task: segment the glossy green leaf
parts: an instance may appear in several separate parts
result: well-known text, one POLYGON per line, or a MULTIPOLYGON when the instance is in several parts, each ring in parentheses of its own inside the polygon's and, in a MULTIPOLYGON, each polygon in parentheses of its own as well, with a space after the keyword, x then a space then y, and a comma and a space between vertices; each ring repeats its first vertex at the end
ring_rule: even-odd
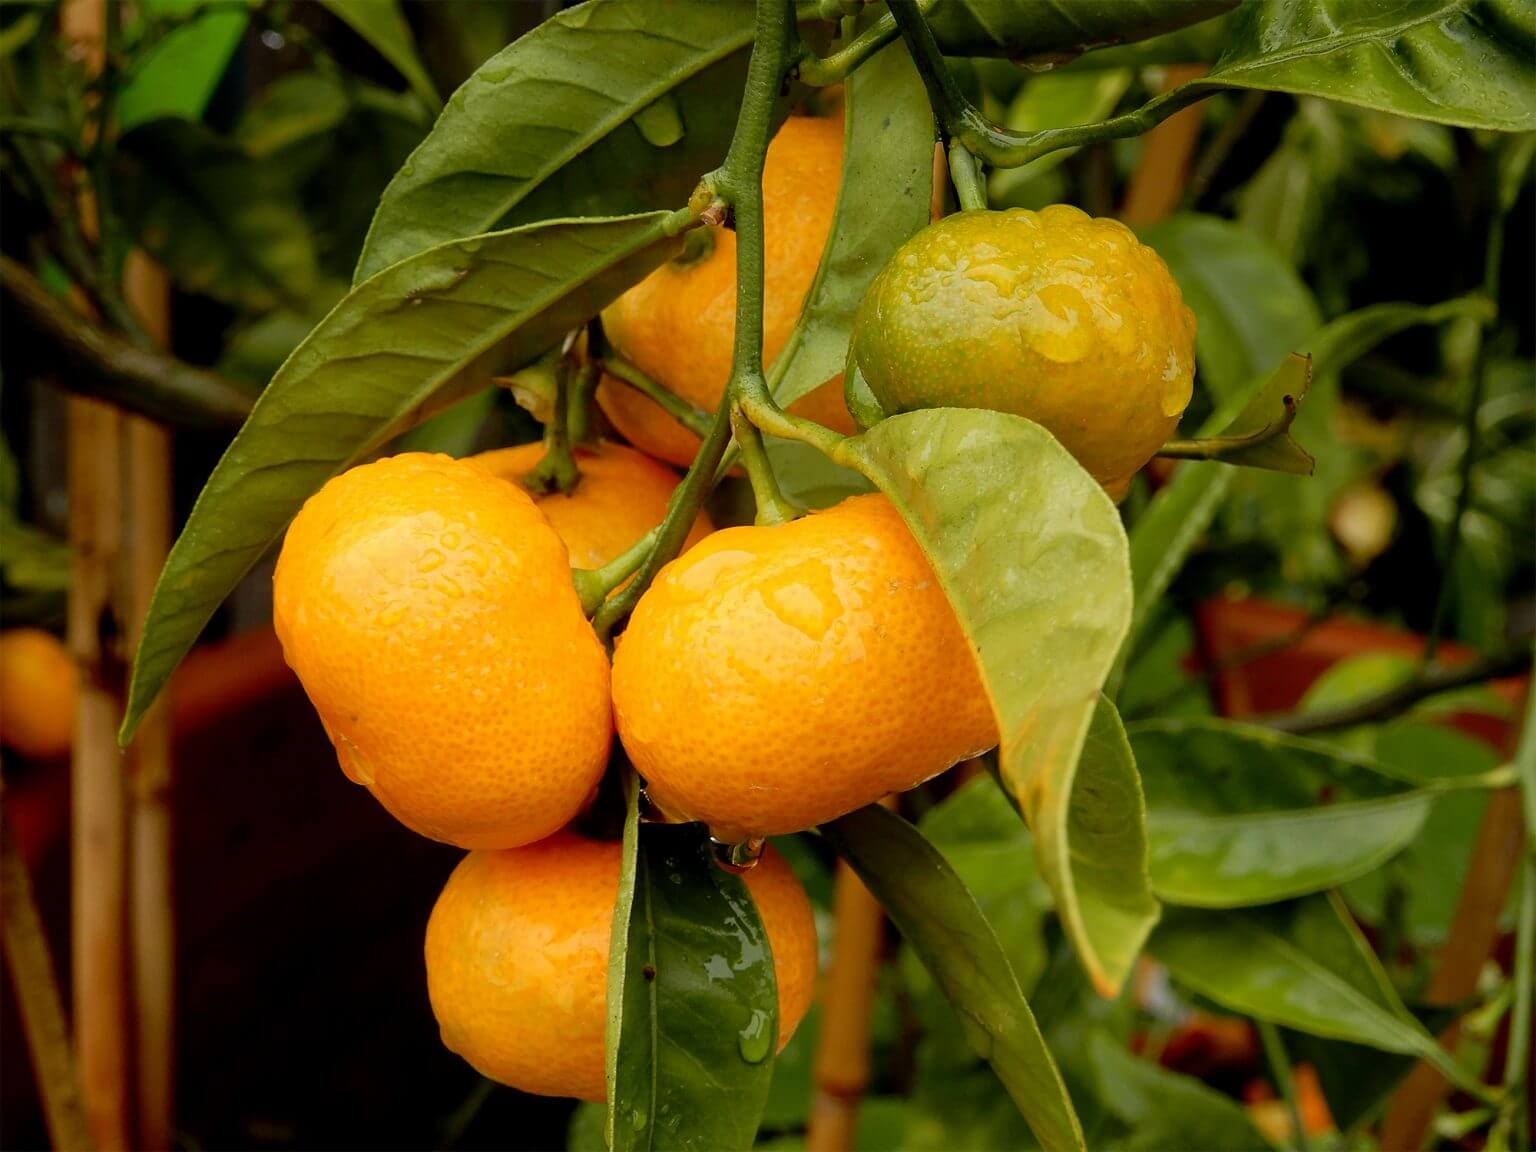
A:
POLYGON ((1043 921, 1051 908, 1051 895, 1035 864, 1032 837, 998 784, 985 774, 970 781, 922 816, 917 828, 944 857, 973 896, 995 932, 1023 989, 1033 988, 1048 960, 1043 921))
POLYGON ((1104 1032, 1093 1032, 1088 1042, 1101 1096, 1112 1114, 1131 1129, 1136 1148, 1186 1152, 1190 1149, 1218 1149, 1229 1152, 1270 1148, 1270 1144, 1258 1131, 1243 1109, 1234 1100, 1189 1076, 1181 1075, 1132 1054, 1104 1032), (1145 1139, 1155 1133, 1156 1140, 1145 1139))
POLYGON ((138 243, 158 259, 179 283, 191 290, 259 311, 281 305, 302 312, 320 280, 315 246, 298 201, 278 170, 249 156, 236 145, 188 120, 165 119, 146 124, 125 135, 118 146, 121 164, 118 182, 121 210, 138 243))
POLYGON ((1288 739, 1267 731, 1223 722, 1190 720, 1136 727, 1131 735, 1147 794, 1152 883, 1159 896, 1176 904, 1221 908, 1269 903, 1332 887, 1369 872, 1409 844, 1422 828, 1433 803, 1434 794, 1373 773, 1373 767, 1317 744, 1288 739))
POLYGON ((1119 988, 1155 914, 1155 902, 1133 882, 1140 865, 1140 812, 1126 789, 1112 785, 1101 794, 1074 795, 1074 780, 1099 693, 1129 620, 1131 595, 1125 536, 1113 503, 1050 434, 1022 417, 982 410, 934 409, 892 416, 846 444, 839 460, 861 470, 894 502, 928 557, 977 653, 983 678, 999 722, 1002 776, 1031 823, 1040 864, 1068 933, 1101 990, 1119 988), (1118 828, 1124 838, 1107 837, 1128 870, 1112 877, 1097 861, 1080 877, 1074 868, 1085 860, 1070 835, 1118 828))
POLYGON ((844 154, 838 202, 827 244, 797 326, 773 366, 771 385, 782 405, 791 403, 843 372, 854 315, 871 280, 908 238, 928 224, 932 191, 934 127, 925 89, 903 44, 891 44, 853 73, 846 85, 844 154))
POLYGON ((997 937, 968 890, 934 847, 910 823, 873 804, 823 826, 822 831, 876 897, 962 1018, 973 1050, 988 1060, 1044 1149, 1084 1149, 1083 1134, 1063 1082, 997 937))
POLYGON ((397 0, 319 0, 322 4, 366 41, 397 70, 428 108, 437 109, 442 100, 416 50, 413 36, 397 0))
POLYGON ((1310 358, 1293 354, 1286 358, 1231 422, 1209 439, 1223 446, 1222 463, 1311 476, 1316 462, 1291 436, 1290 430, 1309 390, 1312 372, 1310 358))
POLYGON ((1141 230, 1140 237, 1166 261, 1197 321, 1196 350, 1201 380, 1217 401, 1224 401, 1246 384, 1273 371, 1318 328, 1322 320, 1313 297, 1292 267, 1264 242, 1228 221, 1205 215, 1181 214, 1141 230))
POLYGON ((1029 0, 935 0, 926 7, 928 19, 945 51, 955 55, 995 55, 1054 63, 1091 49, 1137 41, 1218 16, 1236 6, 1236 0, 1181 0, 1177 4, 1159 0, 1075 0, 1070 5, 1029 0))
POLYGON ((744 0, 683 4, 670 0, 591 0, 557 14, 486 61, 452 97, 433 128, 386 189, 356 268, 356 282, 431 245, 512 224, 556 216, 608 215, 682 206, 702 175, 722 161, 734 128, 753 30, 752 6, 744 0), (670 100, 683 129, 682 138, 658 146, 635 118, 659 100, 670 100))
POLYGON ((1261 908, 1214 911, 1171 910, 1154 932, 1148 947, 1177 980, 1226 1008, 1304 1032, 1422 1058, 1461 1086, 1476 1080, 1455 1062, 1401 1003, 1376 958, 1336 900, 1315 896, 1289 903, 1261 908))
POLYGON ((157 39, 139 58, 117 98, 116 109, 119 129, 124 132, 162 117, 199 120, 241 42, 255 4, 224 4, 199 12, 203 0, 146 0, 138 6, 142 18, 153 21, 177 20, 181 23, 157 39))
POLYGON ((1536 35, 1536 10, 1522 0, 1406 0, 1390 6, 1349 0, 1280 0, 1242 6, 1232 19, 1229 48, 1207 76, 1184 86, 1192 89, 1248 88, 1322 97, 1410 117, 1473 128, 1524 132, 1536 127, 1536 65, 1529 48, 1536 35))
POLYGON ((631 796, 610 955, 607 1046, 607 1143, 612 1152, 657 1149, 699 1150, 750 1149, 768 1096, 777 1034, 778 999, 769 942, 743 881, 713 864, 704 830, 696 825, 641 825, 631 796))
POLYGON ((274 378, 210 477, 158 581, 137 655, 122 737, 125 741, 222 600, 284 529, 306 498, 339 472, 443 406, 536 356, 680 249, 684 214, 656 213, 619 219, 551 222, 440 245, 384 272, 352 291, 299 346, 274 378))

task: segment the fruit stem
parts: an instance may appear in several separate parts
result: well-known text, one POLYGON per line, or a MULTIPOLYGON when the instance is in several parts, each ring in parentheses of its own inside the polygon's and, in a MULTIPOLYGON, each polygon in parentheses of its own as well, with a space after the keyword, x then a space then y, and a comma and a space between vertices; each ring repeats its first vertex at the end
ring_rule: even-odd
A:
POLYGON ((993 123, 966 98, 951 74, 917 0, 889 0, 888 7, 926 86, 932 106, 946 138, 960 140, 973 155, 991 167, 1017 168, 1053 151, 1142 134, 1180 110, 1218 91, 1220 84, 1198 79, 1160 95, 1136 110, 1103 121, 1024 134, 1010 132, 993 123))
POLYGON ((573 444, 589 443, 594 439, 592 414, 596 391, 602 375, 606 345, 600 316, 595 316, 587 323, 585 352, 568 398, 567 427, 569 442, 573 444))
POLYGON ((956 191, 961 209, 965 211, 984 210, 988 208, 986 185, 978 162, 960 140, 952 138, 949 143, 948 156, 951 179, 956 191))
POLYGON ((757 509, 755 523, 764 527, 786 523, 798 517, 803 511, 785 499, 777 482, 759 430, 746 415, 745 411, 738 405, 732 409, 731 420, 736 442, 751 485, 757 509))
POLYGON ((1241 459, 1230 459, 1249 453, 1256 447, 1269 441, 1287 436, 1299 410, 1298 400, 1286 395, 1283 399, 1284 410, 1280 418, 1251 434, 1234 436, 1219 436, 1169 440, 1154 454, 1162 458, 1177 459, 1227 461, 1231 463, 1242 463, 1241 459))
POLYGON ((611 355, 604 358, 602 366, 612 376, 653 401, 676 421, 701 438, 708 434, 712 419, 711 415, 693 406, 664 387, 624 359, 611 355))
POLYGON ((613 590, 636 572, 656 544, 660 531, 660 526, 649 531, 622 553, 596 569, 572 569, 572 578, 582 605, 583 613, 590 618, 596 613, 613 590))
POLYGON ((571 380, 577 369, 573 354, 574 334, 568 336, 556 369, 556 392, 549 420, 544 429, 544 455, 525 479, 526 487, 535 492, 559 491, 566 494, 574 490, 580 478, 568 430, 568 421, 572 391, 571 380))
POLYGON ((1272 1075, 1283 1096, 1292 1129, 1290 1145, 1298 1152, 1309 1152, 1309 1144, 1299 1103, 1291 1064, 1279 1031, 1271 1021, 1255 1018, 1255 1022, 1272 1075))
POLYGON ((888 13, 882 15, 861 33, 840 48, 821 58, 808 47, 803 47, 795 63, 794 74, 801 83, 813 87, 826 87, 843 82, 852 72, 880 50, 895 39, 898 33, 895 21, 888 13))
POLYGON ((661 567, 678 554, 711 487, 732 435, 732 412, 739 406, 750 411, 750 401, 762 401, 772 408, 762 364, 764 270, 762 176, 775 105, 789 70, 796 61, 797 39, 792 0, 757 0, 755 37, 736 128, 723 166, 705 176, 690 202, 690 211, 714 212, 717 203, 731 205, 737 238, 737 298, 732 373, 702 444, 681 484, 675 489, 655 543, 630 582, 604 602, 593 617, 593 626, 605 644, 650 584, 661 567))

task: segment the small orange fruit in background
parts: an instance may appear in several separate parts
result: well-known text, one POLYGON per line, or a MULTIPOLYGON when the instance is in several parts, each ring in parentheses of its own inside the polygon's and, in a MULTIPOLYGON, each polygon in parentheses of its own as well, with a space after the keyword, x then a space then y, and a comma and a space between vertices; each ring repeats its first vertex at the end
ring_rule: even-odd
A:
POLYGON ((306 503, 288 530, 274 577, 274 624, 287 660, 305 687, 349 777, 367 787, 391 813, 418 833, 469 848, 510 847, 549 836, 575 815, 601 777, 610 743, 609 668, 604 650, 581 611, 564 544, 525 491, 474 463, 412 452, 355 468, 331 480, 306 503))
MULTIPOLYGON (((429 919, 425 948, 429 997, 445 1043, 486 1077, 530 1093, 604 1100, 604 1047, 609 950, 621 862, 621 844, 561 833, 535 844, 505 851, 472 853, 454 870, 429 919)), ((779 1045, 787 1043, 812 1000, 817 962, 814 916, 803 888, 783 858, 770 847, 744 880, 758 910, 772 952, 780 1005, 779 1045)))
POLYGON ((729 841, 802 830, 917 784, 996 743, 996 725, 971 648, 929 564, 892 504, 883 496, 869 494, 781 526, 731 528, 715 533, 663 569, 639 602, 614 654, 613 695, 618 732, 653 801, 674 817, 705 821, 718 839, 729 841))
MULTIPOLYGON (((575 453, 581 480, 570 494, 552 492, 532 495, 536 504, 567 546, 572 567, 594 569, 617 557, 665 518, 668 502, 679 480, 677 474, 644 454, 618 443, 602 442, 592 446, 576 446, 575 453)), ((471 459, 494 474, 521 485, 544 456, 544 444, 537 442, 479 454, 471 459)), ((713 529, 706 514, 701 511, 684 546, 689 548, 713 529)))
POLYGON ((968 211, 946 217, 924 229, 899 249, 872 283, 857 311, 852 352, 871 393, 888 415, 929 407, 987 408, 1027 417, 1050 431, 1116 500, 1124 495, 1132 477, 1170 437, 1192 395, 1195 321, 1163 259, 1118 220, 1092 218, 1075 207, 1057 204, 1040 210, 968 211))
MULTIPOLYGON (((700 258, 663 265, 603 312, 605 334, 619 354, 669 390, 704 411, 715 410, 731 372, 736 307, 736 235, 721 226, 710 230, 714 246, 700 258)), ((797 117, 789 117, 769 145, 763 175, 765 271, 763 314, 763 358, 766 366, 779 355, 795 328, 805 298, 814 281, 836 208, 841 173, 844 125, 842 118, 797 117)), ((597 390, 598 402, 614 426, 638 449, 681 466, 688 466, 700 445, 699 439, 667 415, 654 402, 618 381, 606 377, 597 390)), ((791 406, 791 410, 849 434, 856 429, 842 402, 840 375, 791 406)))
POLYGON ((25 756, 36 759, 56 759, 66 756, 71 749, 78 688, 78 669, 66 648, 53 634, 36 628, 19 628, 0 632, 0 742, 25 756))

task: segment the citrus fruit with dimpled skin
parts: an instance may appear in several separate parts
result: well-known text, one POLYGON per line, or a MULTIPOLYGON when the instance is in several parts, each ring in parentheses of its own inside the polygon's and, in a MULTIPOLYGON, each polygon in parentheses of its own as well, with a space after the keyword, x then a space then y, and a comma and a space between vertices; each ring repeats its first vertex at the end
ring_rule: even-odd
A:
MULTIPOLYGON (((618 353, 664 387, 703 411, 714 412, 730 374, 734 337, 737 265, 735 232, 712 227, 713 248, 701 258, 663 265, 603 312, 605 335, 618 353)), ((765 366, 779 356, 795 327, 805 298, 814 281, 835 212, 842 166, 843 118, 790 117, 769 144, 763 174, 764 250, 763 353, 765 366)), ((596 394, 603 410, 617 430, 643 452, 686 467, 700 446, 699 438, 672 419, 657 404, 618 381, 605 377, 596 394)), ((790 406, 791 411, 851 434, 855 429, 842 401, 840 375, 790 406)))
POLYGON ((895 509, 885 497, 869 494, 784 525, 720 530, 663 569, 639 602, 615 652, 613 690, 618 732, 653 801, 674 817, 705 821, 719 839, 730 841, 805 829, 917 784, 996 743, 996 723, 982 686, 974 653, 926 559, 895 509))
MULTIPOLYGON (((621 845, 560 833, 534 845, 498 852, 474 852, 458 865, 436 903, 428 923, 425 950, 429 996, 445 1045, 490 1079, 531 1093, 604 1100, 604 1046, 609 950, 621 863, 621 845)), ((815 924, 806 892, 783 858, 770 847, 744 878, 770 943, 779 995, 779 1046, 786 1044, 812 1000, 817 962, 815 924)))
POLYGON ((77 667, 64 645, 52 634, 36 628, 19 628, 0 632, 0 742, 33 759, 56 759, 67 755, 71 749, 78 688, 77 667))
POLYGON ((584 617, 571 578, 565 546, 525 490, 471 462, 415 452, 379 460, 335 477, 307 501, 287 532, 274 576, 274 625, 285 655, 315 706, 348 777, 366 786, 394 816, 419 833, 468 848, 510 847, 548 836, 572 818, 598 783, 611 739, 608 662, 602 646, 584 617))
MULTIPOLYGON (((621 554, 665 518, 668 502, 680 478, 666 466, 631 448, 609 441, 575 448, 580 480, 571 493, 532 493, 534 501, 567 546, 573 567, 596 569, 621 554)), ((545 455, 544 444, 538 442, 479 454, 471 459, 497 475, 521 485, 545 455)), ((713 530, 707 515, 701 511, 683 547, 688 548, 713 530)))
POLYGON ((1194 368, 1194 317, 1162 259, 1119 221, 1092 218, 1072 206, 1053 205, 1040 210, 970 211, 951 215, 925 229, 900 248, 869 288, 856 316, 852 352, 870 390, 887 414, 943 406, 995 409, 1027 417, 1048 429, 1117 500, 1124 495, 1131 478, 1168 439, 1190 398, 1194 368))

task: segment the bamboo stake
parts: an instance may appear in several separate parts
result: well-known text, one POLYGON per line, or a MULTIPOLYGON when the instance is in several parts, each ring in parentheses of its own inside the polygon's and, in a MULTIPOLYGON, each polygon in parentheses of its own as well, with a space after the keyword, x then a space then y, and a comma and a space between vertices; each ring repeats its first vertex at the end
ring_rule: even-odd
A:
POLYGON ((21 860, 8 821, 0 829, 0 923, 5 961, 10 972, 22 1028, 42 1100, 50 1141, 58 1149, 89 1149, 91 1145, 58 984, 47 940, 35 903, 25 863, 21 860))
MULTIPOLYGON (((1475 992, 1478 976, 1499 937, 1499 919, 1520 858, 1523 836, 1521 802, 1518 789, 1502 789, 1490 795, 1440 963, 1430 980, 1424 1000, 1431 1005, 1452 1005, 1464 1001, 1475 992)), ((1448 1085, 1437 1071, 1423 1063, 1416 1066, 1393 1096, 1382 1128, 1381 1147, 1388 1150, 1420 1149, 1448 1085)), ((1459 1027, 1458 1020, 1440 1038, 1447 1047, 1453 1047, 1459 1027)))
MULTIPOLYGON (((814 1091, 806 1141, 807 1152, 848 1152, 854 1146, 859 1104, 870 1079, 869 1029, 883 934, 884 917, 882 908, 846 862, 838 860, 834 883, 834 918, 836 927, 832 957, 825 982, 821 1024, 813 1070, 814 1091)), ((896 798, 888 795, 880 804, 894 810, 896 798)))
MULTIPOLYGON (((72 565, 67 614, 67 642, 80 670, 72 762, 71 931, 73 1020, 81 1090, 93 1146, 108 1151, 131 1146, 126 987, 126 813, 121 758, 116 742, 123 683, 120 606, 116 599, 122 528, 122 417, 115 409, 92 400, 71 397, 68 402, 68 528, 72 565)), ((92 74, 104 66, 106 0, 66 0, 59 13, 60 32, 92 74)), ((80 204, 81 226, 93 238, 97 229, 93 203, 80 204)))
MULTIPOLYGON (((1174 114, 1145 134, 1141 159, 1132 177, 1119 215, 1125 223, 1134 227, 1153 223, 1171 214, 1180 202, 1204 115, 1204 103, 1197 103, 1174 114)), ((1167 67, 1162 90, 1166 91, 1206 74, 1208 66, 1202 64, 1167 67)))
POLYGON ((116 648, 120 633, 113 595, 121 532, 121 416, 113 409, 90 399, 69 399, 69 537, 73 555, 67 629, 69 646, 81 670, 72 766, 72 925, 74 1025, 83 1096, 94 1145, 105 1150, 130 1147, 125 984, 126 816, 121 758, 116 745, 123 668, 116 648))
MULTIPOLYGON (((174 926, 172 870, 171 747, 169 716, 162 702, 148 713, 128 754, 131 807, 130 917, 136 1054, 138 1135, 141 1148, 156 1149, 170 1147, 174 1084, 174 926)), ((124 418, 129 527, 126 545, 126 595, 131 647, 136 652, 156 580, 170 547, 172 532, 170 438, 165 428, 142 417, 124 418)), ((127 301, 158 345, 167 345, 169 335, 169 285, 164 272, 139 251, 128 256, 124 284, 127 301)))

